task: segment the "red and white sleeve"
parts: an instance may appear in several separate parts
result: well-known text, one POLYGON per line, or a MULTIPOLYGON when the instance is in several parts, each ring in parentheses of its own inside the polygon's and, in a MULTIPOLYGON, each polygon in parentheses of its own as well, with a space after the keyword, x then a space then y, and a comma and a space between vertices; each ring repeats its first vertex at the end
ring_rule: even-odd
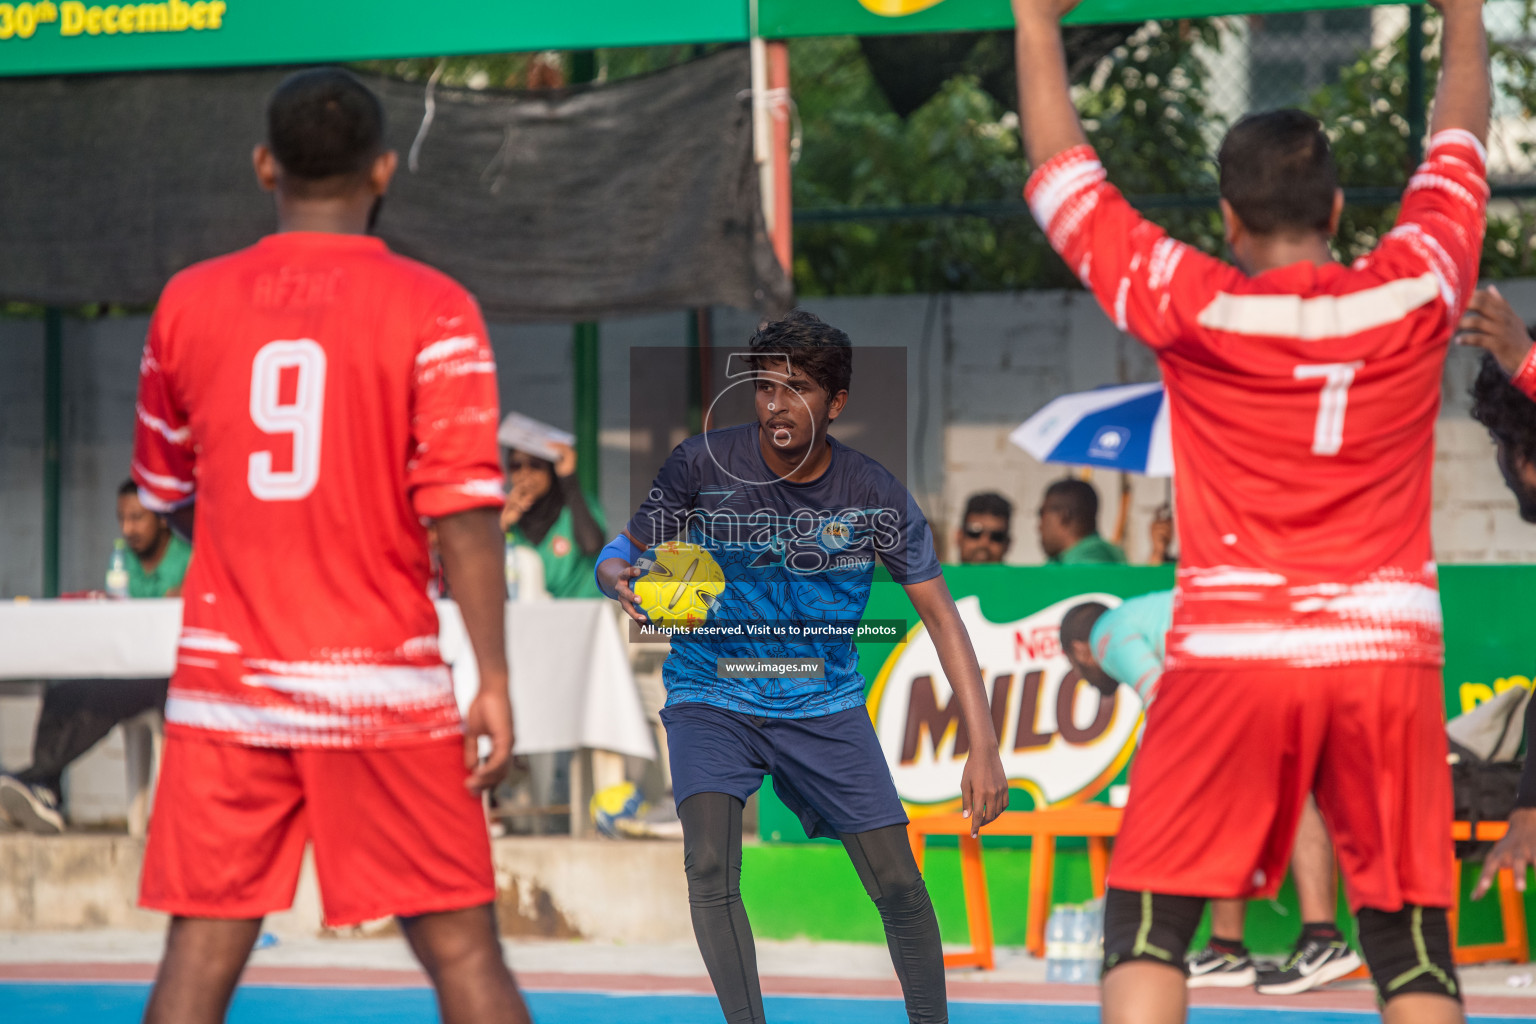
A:
POLYGON ((1511 379, 1511 383, 1534 401, 1536 401, 1536 345, 1533 345, 1511 379))
POLYGON ((1425 158, 1407 183, 1398 222, 1368 259, 1374 260, 1385 254, 1435 276, 1447 324, 1453 326, 1465 310, 1476 287, 1485 227, 1489 191, 1486 179, 1486 150, 1476 137, 1466 131, 1454 128, 1432 136, 1425 158))
POLYGON ((407 465, 407 487, 414 510, 422 518, 438 518, 480 507, 500 507, 505 499, 496 433, 499 419, 496 367, 478 304, 462 288, 442 301, 435 310, 416 356, 413 379, 412 430, 413 449, 407 465))
POLYGON ((1186 322, 1193 319, 1231 268, 1168 236, 1163 229, 1142 217, 1109 182, 1094 149, 1085 145, 1062 152, 1033 172, 1024 191, 1035 217, 1054 247, 1119 328, 1154 348, 1163 348, 1189 333, 1186 322))
POLYGON ((158 311, 151 321, 148 337, 141 359, 131 475, 138 487, 142 503, 152 511, 166 513, 194 501, 196 488, 196 454, 187 417, 177 400, 171 370, 167 365, 162 314, 158 311))

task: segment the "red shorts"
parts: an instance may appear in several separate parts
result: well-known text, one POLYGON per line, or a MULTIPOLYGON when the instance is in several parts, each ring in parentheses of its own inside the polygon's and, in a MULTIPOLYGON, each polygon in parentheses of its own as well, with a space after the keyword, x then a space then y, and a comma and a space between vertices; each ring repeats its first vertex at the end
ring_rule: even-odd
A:
POLYGON ((326 924, 338 928, 393 915, 408 916, 467 908, 493 902, 495 891, 488 832, 480 798, 465 788, 464 743, 459 737, 411 747, 357 750, 271 749, 240 746, 168 735, 150 825, 140 893, 140 906, 181 916, 232 919, 260 917, 292 906, 306 840, 312 841, 326 924))
POLYGON ((1109 885, 1127 890, 1218 898, 1268 897, 1278 889, 1289 860, 1298 820, 1308 793, 1313 792, 1332 838, 1351 905, 1395 912, 1405 903, 1449 908, 1453 898, 1452 796, 1439 669, 1419 666, 1364 665, 1345 668, 1170 671, 1161 679, 1130 776, 1130 798, 1110 868, 1109 885))

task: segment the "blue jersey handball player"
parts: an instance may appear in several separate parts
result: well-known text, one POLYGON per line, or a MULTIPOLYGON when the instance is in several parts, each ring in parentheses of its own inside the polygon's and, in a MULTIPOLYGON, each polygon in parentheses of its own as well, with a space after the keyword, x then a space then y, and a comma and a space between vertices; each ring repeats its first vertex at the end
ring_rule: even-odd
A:
POLYGON ((975 832, 1005 809, 1008 791, 976 657, 939 567, 928 524, 904 486, 877 462, 829 437, 828 429, 847 404, 853 354, 847 334, 802 311, 761 327, 751 340, 744 385, 753 387, 756 421, 691 437, 674 450, 658 474, 648 499, 599 559, 598 584, 641 624, 649 621, 631 589, 642 553, 668 540, 698 544, 720 565, 726 582, 709 613, 710 632, 676 636, 663 673, 669 697, 662 718, 667 730, 674 789, 684 833, 684 858, 695 933, 727 1022, 765 1022, 752 936, 739 894, 743 804, 772 774, 775 792, 800 818, 807 835, 841 839, 882 919, 911 1022, 948 1021, 940 929, 905 834, 907 819, 868 714, 850 632, 866 608, 877 557, 907 594, 935 643, 970 737, 976 738, 961 777, 962 806, 975 832))

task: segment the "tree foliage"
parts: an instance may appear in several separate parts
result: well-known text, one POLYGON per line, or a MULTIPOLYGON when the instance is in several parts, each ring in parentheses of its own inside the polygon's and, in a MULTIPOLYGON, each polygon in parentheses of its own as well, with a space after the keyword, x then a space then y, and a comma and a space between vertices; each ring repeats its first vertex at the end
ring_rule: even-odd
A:
MULTIPOLYGON (((798 40, 791 49, 792 85, 804 130, 803 157, 794 174, 797 209, 950 205, 1019 200, 1026 175, 1016 113, 997 98, 976 73, 959 73, 942 86, 935 97, 904 119, 891 109, 872 80, 860 47, 851 39, 798 40)), ((983 216, 877 219, 803 224, 796 229, 795 283, 801 294, 870 294, 941 290, 969 291, 1069 287, 1076 283, 1030 219, 1015 212, 983 216)), ((1214 179, 1207 127, 1213 116, 1197 45, 1213 41, 1215 28, 1201 21, 1172 28, 1149 22, 1091 66, 1092 74, 1076 90, 1086 126, 1112 175, 1130 192, 1209 194, 1214 179)), ((1215 244, 1217 223, 1209 210, 1179 210, 1155 215, 1177 236, 1206 247, 1215 244)))

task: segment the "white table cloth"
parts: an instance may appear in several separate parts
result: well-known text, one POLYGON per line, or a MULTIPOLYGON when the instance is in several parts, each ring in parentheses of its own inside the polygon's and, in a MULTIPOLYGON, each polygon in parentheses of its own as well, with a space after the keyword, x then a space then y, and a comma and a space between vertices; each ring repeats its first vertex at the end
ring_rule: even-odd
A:
MULTIPOLYGON (((657 753, 637 692, 618 625, 606 600, 569 600, 507 605, 507 627, 517 754, 586 748, 654 759, 657 753)), ((181 615, 181 600, 44 600, 0 603, 0 679, 123 678, 169 677, 174 670, 181 615)), ((479 679, 455 603, 438 602, 443 659, 452 666, 461 707, 472 697, 479 679)))

